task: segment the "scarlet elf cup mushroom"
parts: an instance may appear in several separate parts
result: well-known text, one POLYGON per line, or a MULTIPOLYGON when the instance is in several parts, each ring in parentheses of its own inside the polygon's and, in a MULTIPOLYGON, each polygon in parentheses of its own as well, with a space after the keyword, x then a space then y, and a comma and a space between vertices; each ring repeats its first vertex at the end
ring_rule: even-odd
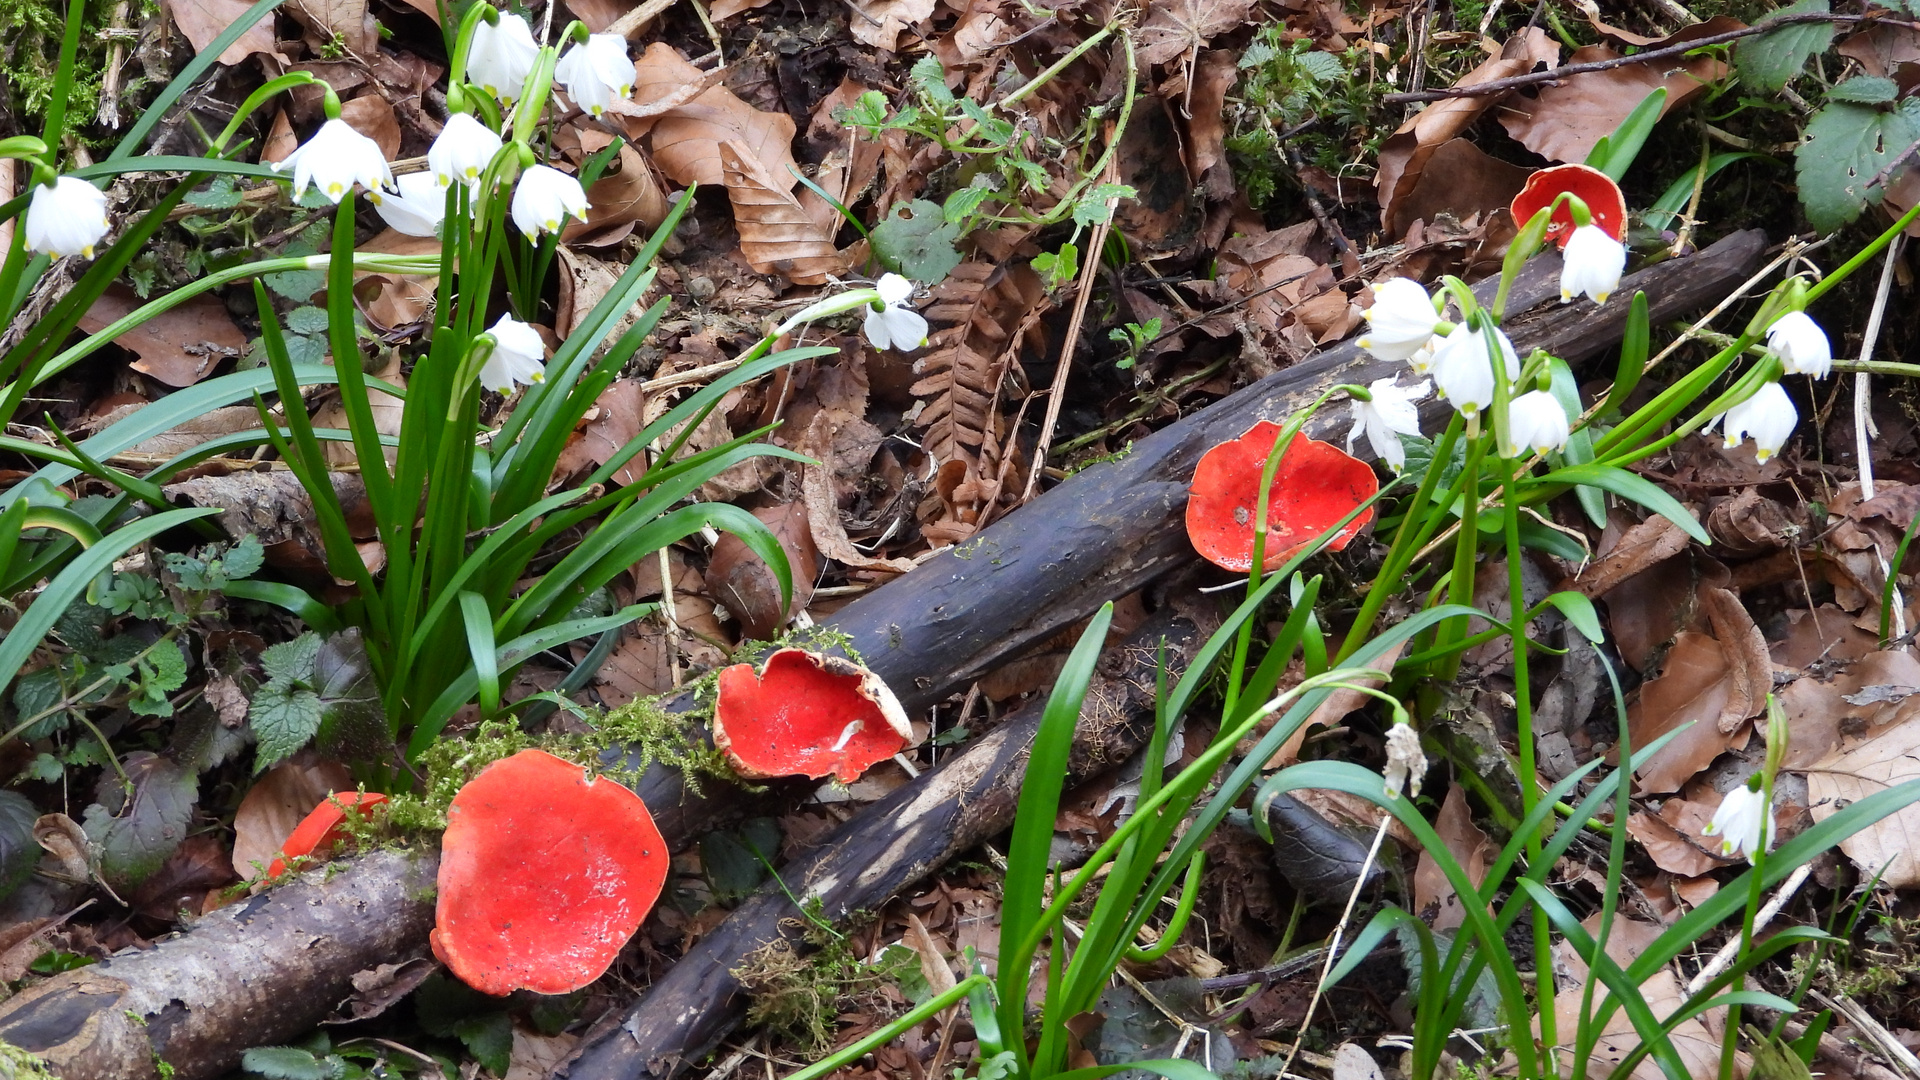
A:
POLYGON ((346 835, 345 826, 349 809, 356 811, 363 817, 371 817, 375 807, 388 801, 386 794, 342 791, 330 794, 303 819, 283 844, 280 853, 268 867, 267 877, 277 877, 286 870, 290 861, 314 854, 324 855, 346 835))
POLYGON ((430 940, 434 952, 461 981, 488 994, 504 995, 521 988, 544 994, 564 994, 588 984, 605 972, 658 899, 670 865, 667 847, 645 804, 632 791, 605 777, 588 779, 584 768, 531 748, 487 766, 452 799, 442 845, 435 924, 430 940))
MULTIPOLYGON (((1587 207, 1593 223, 1618 242, 1626 238, 1627 210, 1622 190, 1606 173, 1586 165, 1568 164, 1535 170, 1529 177, 1522 190, 1511 202, 1510 211, 1516 226, 1523 227, 1542 209, 1552 204, 1563 192, 1578 197, 1587 207)), ((1563 249, 1572 236, 1576 224, 1569 204, 1562 203, 1554 211, 1548 225, 1547 236, 1563 249)))
MULTIPOLYGON (((1279 462, 1268 494, 1268 530, 1262 570, 1273 569, 1379 491, 1373 467, 1332 445, 1295 434, 1279 462)), ((1202 556, 1226 569, 1246 573, 1252 568, 1255 518, 1265 463, 1281 432, 1281 426, 1262 420, 1241 437, 1215 446, 1200 458, 1191 486, 1185 517, 1190 540, 1202 556)), ((1371 521, 1372 509, 1362 511, 1329 542, 1329 550, 1340 550, 1371 521)))
POLYGON ((855 780, 869 767, 902 751, 911 737, 911 728, 897 699, 876 674, 842 658, 787 647, 769 655, 758 675, 750 664, 736 664, 721 671, 712 729, 714 743, 744 777, 767 778, 795 775, 819 778, 832 774, 844 784, 855 780))

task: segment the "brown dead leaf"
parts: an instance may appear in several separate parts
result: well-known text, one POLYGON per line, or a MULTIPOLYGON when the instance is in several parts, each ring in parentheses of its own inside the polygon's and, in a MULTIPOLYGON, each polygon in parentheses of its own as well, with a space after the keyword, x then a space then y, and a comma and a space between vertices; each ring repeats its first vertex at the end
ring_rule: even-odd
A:
POLYGON ((638 224, 651 230, 665 220, 669 207, 665 191, 645 159, 629 144, 622 144, 614 166, 587 190, 590 208, 585 222, 575 222, 562 231, 562 240, 569 244, 593 247, 604 247, 620 243, 630 235, 638 224))
POLYGON ((350 979, 355 992, 344 1004, 334 1022, 351 1022, 371 1019, 381 1015, 408 995, 439 969, 438 963, 429 957, 418 957, 397 964, 385 963, 354 973, 350 979))
POLYGON ((1563 587, 1573 589, 1591 598, 1597 598, 1629 579, 1684 549, 1688 542, 1687 533, 1666 517, 1655 515, 1629 528, 1591 564, 1563 587))
POLYGON ((238 880, 229 854, 218 838, 207 834, 188 836, 154 874, 125 896, 127 903, 154 920, 170 922, 177 919, 182 911, 198 914, 209 891, 221 888, 238 880))
POLYGON ((713 87, 687 103, 670 108, 653 121, 649 137, 654 163, 670 178, 681 184, 723 185, 725 168, 719 146, 726 141, 737 141, 742 159, 756 162, 777 190, 790 191, 794 183, 791 145, 798 128, 790 115, 758 111, 724 87, 713 87))
MULTIPOLYGON (((562 450, 555 468, 556 479, 572 479, 583 475, 605 463, 642 430, 645 396, 639 380, 621 379, 609 385, 585 416, 579 435, 562 450)), ((644 453, 620 468, 611 479, 622 486, 633 484, 646 467, 644 453)))
POLYGON ((758 273, 780 273, 797 284, 823 284, 829 275, 845 271, 846 260, 833 245, 832 239, 789 192, 792 178, 785 184, 768 174, 746 144, 730 139, 720 145, 723 175, 739 236, 741 254, 758 273))
POLYGON ((1920 64, 1920 37, 1910 27, 1876 24, 1845 38, 1834 50, 1842 56, 1857 61, 1867 75, 1893 77, 1906 65, 1920 64))
MULTIPOLYGON (((211 374, 222 361, 243 355, 248 342, 221 301, 204 293, 152 318, 115 338, 115 343, 137 354, 133 368, 173 388, 190 386, 211 374)), ((94 334, 144 304, 131 289, 116 282, 98 297, 80 320, 80 328, 94 334)))
POLYGON ((1139 62, 1147 64, 1168 64, 1197 52, 1216 36, 1236 28, 1246 22, 1255 0, 1171 0, 1150 5, 1149 15, 1136 33, 1139 62))
MULTIPOLYGON (((368 389, 368 406, 378 433, 387 436, 398 436, 401 428, 405 400, 377 388, 370 381, 368 389)), ((393 348, 376 369, 367 371, 367 376, 389 382, 402 391, 406 386, 400 351, 393 348)), ((349 426, 345 408, 337 395, 312 414, 312 423, 317 427, 345 428, 349 426)), ((323 448, 329 461, 339 466, 357 463, 357 452, 350 442, 327 442, 323 448)), ((384 454, 390 466, 397 459, 397 447, 389 446, 384 449, 384 454)))
POLYGON ((709 7, 709 17, 717 24, 735 15, 762 7, 773 0, 716 0, 709 7))
POLYGON ((1905 689, 1920 686, 1920 661, 1906 650, 1872 651, 1837 675, 1797 678, 1777 695, 1792 734, 1782 767, 1790 769, 1806 769, 1845 746, 1850 747, 1884 729, 1920 716, 1920 694, 1908 694, 1905 689))
POLYGON ((687 104, 718 84, 724 78, 727 69, 723 66, 710 71, 695 67, 676 50, 662 42, 653 42, 636 61, 635 84, 630 100, 612 102, 609 109, 625 118, 623 122, 630 137, 638 138, 651 128, 655 118, 674 108, 687 104))
POLYGON ((512 1033, 512 1045, 509 1069, 503 1080, 547 1080, 563 1062, 570 1058, 580 1039, 580 1035, 563 1032, 550 1037, 526 1031, 516 1025, 512 1033))
POLYGON ((56 918, 44 917, 18 922, 0 929, 0 981, 11 983, 25 978, 33 961, 46 952, 49 946, 42 934, 56 925, 56 918))
MULTIPOLYGON (((128 453, 166 459, 221 436, 260 427, 260 415, 253 405, 220 407, 182 422, 134 446, 128 453)), ((101 418, 101 427, 133 408, 117 409, 101 418)))
MULTIPOLYGON (((1483 882, 1494 852, 1489 836, 1475 824, 1463 789, 1456 783, 1450 788, 1434 821, 1434 828, 1449 852, 1477 887, 1483 882)), ((1423 848, 1413 878, 1415 910, 1423 914, 1433 909, 1432 926, 1438 930, 1452 930, 1463 924, 1466 914, 1462 901, 1432 855, 1423 848)))
MULTIPOLYGON (((567 0, 567 9, 593 33, 602 33, 616 21, 638 5, 639 0, 567 0)), ((710 15, 717 20, 718 15, 710 15)))
POLYGON ((377 94, 364 94, 342 104, 340 117, 351 127, 371 139, 380 147, 383 157, 389 160, 398 157, 401 139, 400 127, 392 105, 377 94))
MULTIPOLYGON (((1689 877, 1705 874, 1722 864, 1696 843, 1692 842, 1664 817, 1638 811, 1628 819, 1628 833, 1642 845, 1656 866, 1675 874, 1689 877)), ((1668 800, 1670 805, 1681 800, 1668 800)))
MULTIPOLYGON (((1375 182, 1383 225, 1394 220, 1396 203, 1413 190, 1428 162, 1440 146, 1458 136, 1497 99, 1492 96, 1465 96, 1438 101, 1406 122, 1382 145, 1375 182)), ((1498 57, 1489 58, 1456 82, 1456 86, 1473 85, 1525 73, 1542 63, 1550 67, 1557 63, 1560 47, 1540 28, 1532 27, 1508 41, 1498 57)))
POLYGON ((1431 155, 1414 183, 1396 202, 1387 228, 1393 234, 1403 233, 1415 220, 1432 221, 1444 213, 1463 220, 1475 214, 1486 215, 1508 206, 1523 187, 1531 170, 1498 160, 1480 150, 1471 139, 1461 137, 1442 143, 1431 155))
MULTIPOLYGON (((1536 98, 1517 94, 1504 98, 1496 115, 1511 137, 1553 162, 1584 162, 1598 141, 1612 132, 1654 90, 1664 85, 1668 94, 1661 115, 1669 114, 1726 75, 1726 63, 1714 56, 1699 55, 1662 64, 1636 63, 1600 71, 1581 73, 1540 87, 1536 98)), ((1723 16, 1685 29, 1653 46, 1658 48, 1741 27, 1740 21, 1723 16)), ((1567 60, 1571 64, 1610 60, 1621 55, 1606 45, 1592 45, 1576 50, 1567 60)))
POLYGON ((1676 637, 1660 675, 1643 685, 1638 699, 1629 707, 1628 718, 1633 746, 1642 748, 1668 732, 1688 726, 1647 763, 1638 775, 1643 793, 1675 792, 1726 750, 1746 740, 1745 724, 1728 733, 1720 730, 1719 721, 1733 693, 1734 674, 1720 642, 1704 634, 1684 632, 1676 637))
POLYGON ((1226 161, 1225 139, 1226 127, 1224 116, 1225 97, 1239 77, 1236 54, 1231 50, 1212 50, 1200 55, 1193 79, 1193 91, 1189 99, 1191 144, 1188 150, 1191 177, 1209 185, 1209 194, 1223 198, 1231 193, 1232 179, 1230 170, 1222 170, 1217 181, 1208 172, 1226 161), (1216 191, 1212 189, 1223 185, 1226 190, 1216 191))
MULTIPOLYGON (((253 5, 247 0, 165 0, 167 11, 197 52, 203 50, 253 5)), ((276 45, 272 13, 268 14, 256 22, 220 54, 217 62, 229 66, 240 63, 255 53, 274 54, 276 45)))
MULTIPOLYGON (((1911 716, 1857 745, 1831 753, 1815 764, 1807 775, 1812 814, 1816 822, 1825 821, 1845 805, 1906 781, 1920 779, 1920 719, 1911 716)), ((1903 890, 1920 884, 1920 806, 1911 805, 1839 842, 1864 879, 1880 873, 1880 887, 1903 890)))
POLYGON ((663 626, 656 617, 630 627, 630 636, 623 637, 595 675, 595 689, 602 703, 609 708, 617 708, 637 698, 669 693, 674 687, 671 651, 663 626))
POLYGON ((821 463, 802 466, 802 485, 809 527, 817 550, 820 554, 854 568, 885 570, 903 574, 914 566, 913 560, 902 558, 876 558, 859 551, 848 538, 840 513, 839 498, 833 475, 833 443, 840 429, 856 419, 830 410, 822 410, 803 434, 796 449, 821 463))
POLYGON ((1765 638, 1737 595, 1727 589, 1702 587, 1700 596, 1716 638, 1729 662, 1730 693, 1716 724, 1722 733, 1731 733, 1741 722, 1764 712, 1766 699, 1772 688, 1772 664, 1765 638))
POLYGON ((724 533, 715 545, 705 578, 706 591, 739 621, 747 637, 770 642, 796 611, 804 610, 810 599, 818 572, 818 552, 810 531, 806 503, 796 501, 752 511, 774 534, 786 556, 791 579, 791 602, 782 608, 778 581, 771 568, 732 533, 724 533))
POLYGON ((298 824, 332 792, 351 788, 354 780, 344 766, 337 762, 322 761, 300 764, 298 759, 272 767, 255 782, 243 799, 234 818, 235 839, 231 868, 244 879, 251 879, 264 872, 298 824))
POLYGON ((851 0, 852 13, 848 20, 850 32, 855 39, 875 48, 891 52, 897 48, 899 35, 932 16, 936 0, 851 0))
MULTIPOLYGON (((1724 1006, 1680 1022, 1671 1033, 1672 1043, 1691 1076, 1717 1076, 1721 1060, 1722 1032, 1726 1011, 1724 1006)), ((1614 918, 1607 939, 1605 953, 1623 967, 1654 943, 1666 927, 1625 917, 1614 918)), ((1592 1062, 1597 1073, 1605 1073, 1624 1060, 1640 1041, 1624 1009, 1615 1009, 1593 1051, 1592 1062)), ((1556 1016, 1560 1031, 1573 1031, 1578 1026, 1585 1001, 1581 988, 1589 972, 1571 946, 1561 943, 1561 954, 1573 976, 1574 986, 1563 986, 1556 998, 1556 1016)), ((1682 1006, 1687 996, 1672 968, 1662 968, 1640 985, 1640 994, 1657 1020, 1664 1020, 1682 1006)), ((1631 1075, 1632 1080, 1662 1080, 1663 1072, 1650 1057, 1641 1061, 1631 1075)), ((1749 1062, 1746 1054, 1739 1054, 1731 1074, 1738 1080, 1746 1076, 1749 1062)), ((1596 1008, 1610 993, 1604 986, 1595 986, 1592 1004, 1596 1008)), ((1582 922, 1590 934, 1598 935, 1600 915, 1595 915, 1582 922)))

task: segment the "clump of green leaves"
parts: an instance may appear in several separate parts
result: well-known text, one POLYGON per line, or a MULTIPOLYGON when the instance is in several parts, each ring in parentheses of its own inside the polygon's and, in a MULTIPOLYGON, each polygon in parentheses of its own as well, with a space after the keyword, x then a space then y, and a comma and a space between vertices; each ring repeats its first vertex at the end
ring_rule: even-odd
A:
POLYGON ((1143 351, 1161 335, 1162 319, 1154 316, 1143 323, 1127 323, 1110 331, 1109 339, 1120 344, 1125 351, 1123 355, 1115 361, 1115 367, 1125 371, 1134 367, 1143 351))
POLYGON ((350 760, 374 760, 387 742, 387 722, 360 630, 352 628, 323 638, 312 631, 261 652, 261 663, 268 680, 254 693, 248 711, 248 721, 257 739, 256 773, 278 763, 313 740, 329 752, 350 760))
MULTIPOLYGON (((385 1048, 365 1040, 337 1045, 322 1031, 298 1045, 249 1048, 243 1055, 240 1067, 245 1075, 263 1080, 367 1080, 371 1078, 420 1075, 429 1071, 429 1064, 407 1054, 389 1054, 385 1048)), ((505 1057, 490 1057, 482 1061, 498 1075, 505 1075, 505 1057)), ((458 1071, 455 1062, 440 1058, 436 1063, 440 1075, 453 1075, 458 1071)))
POLYGON ((768 1027, 812 1056, 822 1053, 834 1043, 838 1016, 854 1007, 883 1005, 885 988, 896 985, 909 1000, 925 999, 928 990, 914 951, 898 945, 882 951, 873 963, 866 962, 853 949, 847 937, 835 931, 823 916, 820 900, 811 897, 801 905, 806 924, 802 939, 812 950, 804 954, 785 938, 777 939, 750 954, 732 973, 752 996, 748 1017, 749 1024, 768 1027))
POLYGON ((1314 49, 1311 40, 1287 40, 1284 27, 1277 24, 1263 28, 1237 62, 1242 74, 1229 108, 1230 128, 1226 142, 1236 181, 1256 208, 1262 207, 1276 194, 1278 177, 1291 174, 1280 136, 1316 118, 1315 127, 1297 136, 1296 148, 1308 159, 1334 173, 1347 161, 1373 159, 1380 135, 1371 117, 1381 91, 1370 80, 1354 77, 1349 59, 1314 49))

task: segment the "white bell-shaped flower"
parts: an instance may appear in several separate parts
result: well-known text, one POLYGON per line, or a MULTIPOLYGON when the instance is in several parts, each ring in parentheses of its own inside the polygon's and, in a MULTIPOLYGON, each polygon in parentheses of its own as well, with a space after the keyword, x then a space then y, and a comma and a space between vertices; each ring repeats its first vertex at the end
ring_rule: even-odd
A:
POLYGON ((1781 316, 1768 329, 1767 348, 1780 358, 1787 372, 1823 379, 1831 372, 1833 358, 1829 339, 1820 326, 1803 311, 1794 311, 1781 316))
POLYGON ((602 116, 613 100, 627 97, 632 91, 636 68, 628 53, 625 38, 614 34, 594 34, 583 44, 575 44, 558 60, 554 77, 565 87, 566 95, 579 107, 594 117, 602 116))
POLYGON ((535 165, 526 169, 517 182, 510 207, 511 216, 517 228, 527 237, 533 238, 541 232, 558 233, 567 217, 584 220, 590 207, 584 190, 576 178, 546 165, 535 165))
POLYGON ((545 347, 539 333, 529 324, 504 315, 488 331, 496 340, 496 345, 479 372, 478 380, 483 387, 501 393, 509 393, 516 384, 538 383, 544 380, 545 347))
POLYGON ((1430 342, 1440 318, 1432 299, 1418 282, 1408 278, 1398 277, 1373 285, 1374 305, 1361 314, 1368 324, 1368 331, 1357 340, 1360 346, 1382 360, 1409 360, 1430 342))
POLYGON ((1388 791, 1396 795, 1406 788, 1410 797, 1418 797, 1428 765, 1418 733, 1410 724, 1396 723, 1389 728, 1386 740, 1387 761, 1383 774, 1384 784, 1388 791))
MULTIPOLYGON (((1473 417, 1493 402, 1495 381, 1484 333, 1461 326, 1455 330, 1437 346, 1431 369, 1438 392, 1464 416, 1473 417)), ((1504 359, 1508 380, 1517 380, 1521 371, 1521 365, 1510 341, 1502 331, 1494 330, 1498 351, 1504 359)))
POLYGON ((525 82, 535 65, 539 50, 527 21, 519 15, 501 14, 496 25, 482 20, 476 25, 471 42, 466 71, 467 81, 480 87, 499 100, 515 101, 523 94, 525 82))
POLYGON ((428 150, 427 158, 430 172, 434 180, 443 188, 457 182, 476 186, 480 176, 504 145, 501 137, 469 113, 456 113, 451 116, 428 150))
POLYGON ((25 243, 28 250, 58 257, 81 255, 91 259, 96 245, 111 228, 106 214, 107 200, 104 192, 85 181, 71 176, 60 176, 52 185, 35 185, 25 219, 25 243))
POLYGON ((403 174, 395 179, 397 191, 371 190, 369 197, 382 219, 393 229, 409 236, 436 237, 445 212, 445 191, 432 175, 422 172, 403 174))
POLYGON ((1744 856, 1751 863, 1757 854, 1772 847, 1772 811, 1762 792, 1746 783, 1742 783, 1726 793, 1707 826, 1702 831, 1705 835, 1720 837, 1721 854, 1729 857, 1744 856))
POLYGON ((876 288, 883 306, 878 309, 868 306, 864 320, 865 337, 878 349, 896 349, 910 351, 925 345, 929 325, 922 316, 907 305, 914 292, 914 286, 906 277, 888 272, 877 281, 876 288))
POLYGON ((1561 302, 1569 302, 1576 296, 1583 293, 1602 305, 1619 286, 1626 262, 1625 246, 1598 226, 1588 224, 1574 229, 1563 249, 1563 266, 1560 280, 1561 302))
POLYGON ((1405 466, 1405 449, 1399 434, 1420 435, 1419 416, 1415 403, 1430 393, 1431 381, 1425 379, 1405 388, 1396 386, 1393 376, 1370 382, 1368 389, 1372 396, 1370 401, 1352 400, 1351 405, 1351 424, 1347 446, 1350 454, 1360 434, 1366 436, 1375 456, 1386 462, 1393 472, 1399 473, 1405 466))
POLYGON ((1570 436, 1569 420, 1559 401, 1548 391, 1535 390, 1518 396, 1509 402, 1506 429, 1505 457, 1518 457, 1524 448, 1530 447, 1537 453, 1563 450, 1570 436))
POLYGON ((1756 461, 1764 463, 1776 454, 1797 425, 1798 415, 1790 397, 1778 382, 1769 382, 1749 398, 1733 406, 1719 418, 1709 422, 1709 429, 1715 422, 1722 425, 1725 447, 1732 449, 1751 436, 1756 442, 1756 461))
POLYGON ((334 118, 324 122, 311 138, 281 161, 271 164, 275 171, 293 170, 293 193, 296 200, 303 197, 309 185, 317 186, 328 199, 337 204, 357 182, 370 192, 394 184, 391 171, 377 143, 354 129, 342 119, 334 118))

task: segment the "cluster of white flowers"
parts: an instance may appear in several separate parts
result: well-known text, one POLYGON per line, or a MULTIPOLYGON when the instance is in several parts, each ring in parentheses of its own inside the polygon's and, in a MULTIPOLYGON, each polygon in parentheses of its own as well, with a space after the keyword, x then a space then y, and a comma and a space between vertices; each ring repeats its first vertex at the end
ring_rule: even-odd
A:
MULTIPOLYGON (((1704 431, 1720 425, 1726 449, 1735 448, 1748 438, 1754 439, 1757 461, 1763 464, 1778 452, 1798 424, 1798 412, 1786 390, 1775 380, 1762 385, 1759 390, 1708 423, 1704 431)), ((1766 347, 1780 360, 1785 372, 1822 379, 1831 371, 1833 359, 1830 343, 1822 328, 1802 311, 1791 311, 1778 318, 1769 326, 1766 347)))

